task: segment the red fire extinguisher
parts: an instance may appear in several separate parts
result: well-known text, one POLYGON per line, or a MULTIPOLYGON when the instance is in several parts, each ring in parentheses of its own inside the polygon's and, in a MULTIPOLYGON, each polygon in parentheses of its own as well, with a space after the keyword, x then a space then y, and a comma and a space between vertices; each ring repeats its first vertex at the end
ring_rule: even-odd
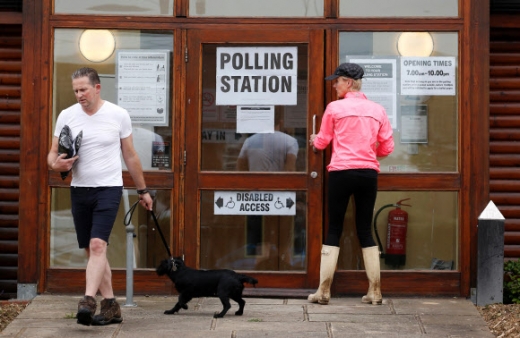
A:
POLYGON ((381 252, 381 257, 385 259, 385 264, 395 266, 405 265, 406 261, 406 238, 408 219, 408 213, 400 208, 403 206, 412 206, 407 204, 403 204, 402 202, 411 199, 409 198, 398 201, 396 204, 388 204, 379 209, 374 220, 374 228, 381 252), (381 211, 388 207, 395 207, 395 209, 390 211, 388 215, 387 231, 386 252, 382 249, 381 241, 378 234, 376 225, 377 223, 377 217, 381 211))

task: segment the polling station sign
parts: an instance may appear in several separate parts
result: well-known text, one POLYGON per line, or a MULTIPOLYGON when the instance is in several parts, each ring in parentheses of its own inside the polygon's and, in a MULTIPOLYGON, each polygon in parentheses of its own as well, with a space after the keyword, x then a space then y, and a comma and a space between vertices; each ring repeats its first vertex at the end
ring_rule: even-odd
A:
POLYGON ((214 215, 296 215, 296 193, 285 191, 215 191, 214 196, 214 215))
POLYGON ((297 101, 297 69, 298 65, 297 54, 297 47, 217 47, 216 84, 216 105, 296 105, 297 101))

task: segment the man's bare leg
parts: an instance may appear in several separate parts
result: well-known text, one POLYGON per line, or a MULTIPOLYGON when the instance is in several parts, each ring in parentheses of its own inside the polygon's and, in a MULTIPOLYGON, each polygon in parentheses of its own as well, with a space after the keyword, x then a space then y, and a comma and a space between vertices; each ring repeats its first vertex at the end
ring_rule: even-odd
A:
POLYGON ((86 290, 85 295, 95 297, 98 290, 104 298, 114 298, 111 281, 111 270, 106 256, 107 250, 107 243, 101 239, 93 238, 90 242, 90 246, 87 252, 88 258, 89 256, 86 272, 86 290))
POLYGON ((85 325, 91 325, 97 308, 97 303, 95 297, 99 289, 105 297, 110 295, 113 299, 113 293, 111 289, 111 281, 107 286, 105 274, 106 274, 108 268, 109 274, 111 274, 106 255, 107 249, 107 243, 101 239, 93 238, 90 242, 89 248, 86 249, 88 260, 86 271, 86 288, 85 295, 78 304, 78 312, 76 316, 79 323, 85 325))
POLYGON ((104 298, 114 298, 114 295, 112 285, 112 274, 110 266, 108 260, 107 260, 104 274, 99 287, 99 291, 104 298))
POLYGON ((105 325, 113 323, 121 323, 122 319, 120 307, 114 296, 112 285, 112 275, 109 263, 106 256, 107 248, 107 243, 99 239, 93 238, 90 243, 90 248, 86 251, 89 258, 87 266, 87 270, 86 297, 94 297, 99 291, 104 298, 101 302, 101 309, 100 313, 89 318, 92 325, 105 325))

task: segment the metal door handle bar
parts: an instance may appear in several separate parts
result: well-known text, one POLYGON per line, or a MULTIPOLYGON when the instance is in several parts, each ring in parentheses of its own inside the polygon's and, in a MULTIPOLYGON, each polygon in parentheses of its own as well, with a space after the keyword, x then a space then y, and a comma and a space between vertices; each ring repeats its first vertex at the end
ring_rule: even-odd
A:
MULTIPOLYGON (((317 114, 313 115, 313 121, 312 130, 312 134, 316 134, 316 118, 317 114)), ((316 153, 317 151, 317 150, 314 146, 313 144, 313 152, 316 153)))

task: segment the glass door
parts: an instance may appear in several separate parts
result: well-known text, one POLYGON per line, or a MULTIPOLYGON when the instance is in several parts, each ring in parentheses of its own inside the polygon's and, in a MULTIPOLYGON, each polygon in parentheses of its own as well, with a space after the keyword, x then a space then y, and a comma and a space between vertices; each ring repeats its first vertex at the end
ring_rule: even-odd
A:
POLYGON ((322 113, 324 87, 323 32, 292 30, 275 31, 238 29, 228 31, 198 30, 188 32, 187 51, 185 142, 185 234, 184 251, 187 264, 204 269, 231 269, 244 271, 259 278, 259 287, 286 288, 299 288, 314 287, 319 279, 319 261, 322 231, 323 155, 309 147, 308 142, 315 120, 314 115, 322 113))

